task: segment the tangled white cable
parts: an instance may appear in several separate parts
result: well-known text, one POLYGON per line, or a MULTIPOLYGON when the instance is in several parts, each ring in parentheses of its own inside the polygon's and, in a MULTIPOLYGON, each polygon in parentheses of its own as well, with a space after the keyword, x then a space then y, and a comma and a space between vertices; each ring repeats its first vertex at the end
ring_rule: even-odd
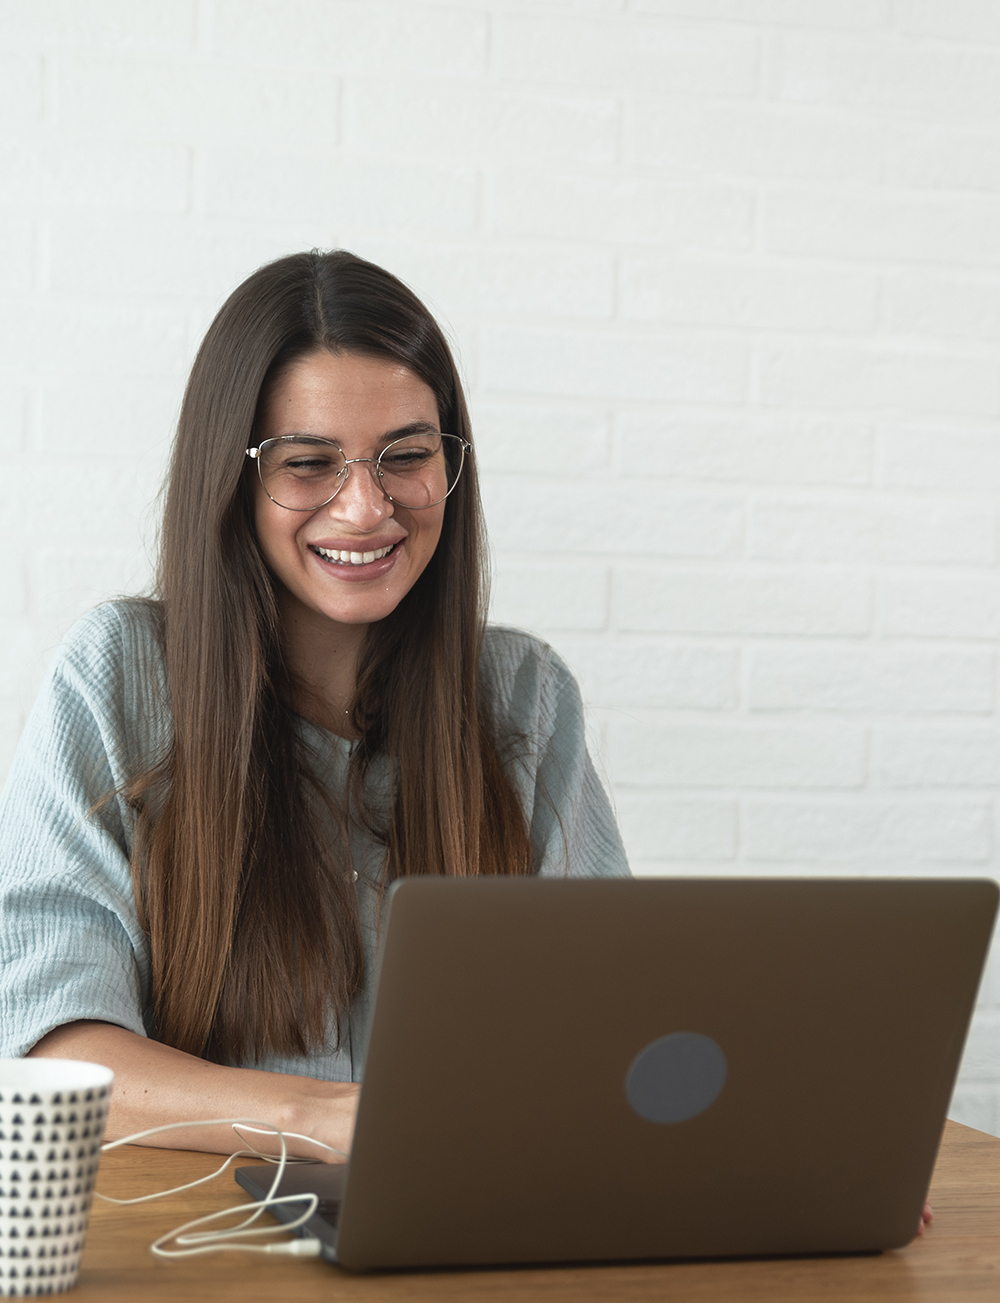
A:
POLYGON ((102 1153, 176 1128, 230 1125, 242 1141, 246 1132, 275 1136, 280 1146, 280 1156, 268 1154, 252 1145, 229 1156, 216 1171, 178 1187, 128 1199, 118 1199, 95 1191, 96 1197, 120 1206, 142 1203, 176 1194, 208 1182, 223 1174, 237 1158, 251 1157, 275 1164, 276 1170, 270 1189, 263 1199, 233 1206, 195 1219, 162 1236, 151 1244, 151 1251, 161 1257, 181 1258, 222 1251, 227 1249, 304 1257, 317 1257, 322 1246, 317 1238, 305 1237, 265 1244, 243 1242, 251 1237, 262 1237, 296 1230, 314 1214, 318 1205, 316 1194, 277 1196, 276 1192, 288 1164, 314 1161, 289 1158, 286 1139, 300 1140, 347 1158, 343 1151, 299 1133, 285 1133, 272 1124, 251 1119, 228 1118, 195 1121, 180 1121, 156 1127, 104 1144, 102 1153), (253 1225, 262 1214, 278 1204, 305 1203, 306 1210, 293 1221, 276 1225, 253 1225), (195 1230, 208 1223, 249 1212, 242 1222, 223 1230, 195 1230), (167 1247, 173 1240, 178 1247, 167 1247))

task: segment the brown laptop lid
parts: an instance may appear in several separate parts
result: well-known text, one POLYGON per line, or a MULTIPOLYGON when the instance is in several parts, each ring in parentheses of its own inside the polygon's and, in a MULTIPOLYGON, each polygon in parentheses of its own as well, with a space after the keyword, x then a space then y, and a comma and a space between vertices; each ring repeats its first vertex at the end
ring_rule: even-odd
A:
POLYGON ((886 880, 670 880, 598 881, 409 879, 395 885, 337 1250, 341 1264, 358 1269, 398 1266, 875 1250, 911 1240, 930 1176, 993 924, 999 889, 990 881, 886 880), (667 1083, 664 1110, 695 1112, 684 1120, 654 1121, 660 1072, 678 1064, 683 1080, 667 1083))

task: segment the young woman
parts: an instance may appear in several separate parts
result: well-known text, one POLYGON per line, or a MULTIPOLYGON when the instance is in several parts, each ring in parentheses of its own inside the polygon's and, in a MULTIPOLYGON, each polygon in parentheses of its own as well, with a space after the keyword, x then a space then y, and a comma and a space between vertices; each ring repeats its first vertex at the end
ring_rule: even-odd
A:
MULTIPOLYGON (((470 426, 457 373, 442 333, 416 296, 388 273, 345 252, 289 256, 254 273, 225 303, 198 353, 184 400, 168 483, 156 597, 101 605, 71 630, 24 732, 0 810, 0 1056, 34 1054, 97 1060, 116 1071, 111 1136, 182 1119, 252 1116, 348 1149, 370 1017, 380 908, 387 883, 405 874, 628 874, 614 819, 587 755, 576 683, 549 647, 515 630, 485 627, 483 531, 470 426)), ((169 1132, 160 1144, 229 1151, 240 1143, 227 1128, 169 1132)))

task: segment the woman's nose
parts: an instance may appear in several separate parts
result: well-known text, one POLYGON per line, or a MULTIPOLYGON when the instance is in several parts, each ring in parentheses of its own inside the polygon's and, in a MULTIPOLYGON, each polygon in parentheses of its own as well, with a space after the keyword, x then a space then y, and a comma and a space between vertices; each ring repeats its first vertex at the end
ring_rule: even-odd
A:
POLYGON ((358 528, 368 530, 393 514, 393 504, 386 497, 377 478, 374 462, 369 462, 366 458, 349 461, 346 468, 346 479, 341 489, 329 504, 328 509, 335 517, 348 521, 358 528))

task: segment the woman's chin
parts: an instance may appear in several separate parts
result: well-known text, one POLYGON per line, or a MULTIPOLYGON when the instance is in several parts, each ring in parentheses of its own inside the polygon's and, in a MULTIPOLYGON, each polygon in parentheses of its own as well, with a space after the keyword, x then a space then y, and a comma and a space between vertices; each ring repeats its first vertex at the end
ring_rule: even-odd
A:
POLYGON ((337 593, 287 590, 282 601, 284 619, 299 617, 314 625, 318 619, 340 627, 365 627, 390 615, 399 604, 408 589, 382 583, 377 589, 351 585, 349 591, 337 593))

